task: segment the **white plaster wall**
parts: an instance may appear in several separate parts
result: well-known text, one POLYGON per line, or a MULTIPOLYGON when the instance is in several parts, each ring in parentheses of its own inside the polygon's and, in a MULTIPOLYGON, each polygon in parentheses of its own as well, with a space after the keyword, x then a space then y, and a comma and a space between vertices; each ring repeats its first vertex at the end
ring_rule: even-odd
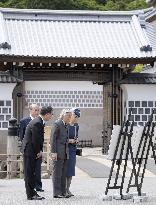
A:
POLYGON ((42 90, 54 90, 58 91, 59 90, 64 91, 68 90, 70 91, 74 90, 91 91, 102 91, 103 89, 102 85, 93 84, 91 81, 26 81, 25 84, 25 90, 33 90, 37 89, 42 90))
POLYGON ((156 85, 149 85, 145 84, 147 85, 142 84, 136 85, 138 84, 125 84, 121 86, 123 88, 124 94, 124 100, 136 100, 134 101, 139 100, 139 101, 143 100, 148 100, 155 101, 156 99, 156 85))
MULTIPOLYGON (((132 120, 134 121, 135 125, 143 126, 148 120, 150 115, 151 115, 153 108, 155 111, 156 99, 156 85, 140 84, 123 84, 121 86, 123 90, 123 112, 124 120, 127 119, 130 111, 130 108, 132 108, 131 117, 132 120)), ((154 114, 153 117, 153 121, 156 121, 156 114, 154 114)))
MULTIPOLYGON (((79 120, 79 127, 80 125, 79 134, 79 139, 82 140, 88 140, 92 139, 93 141, 93 145, 98 146, 102 145, 101 132, 103 128, 102 126, 103 120, 103 107, 84 107, 78 106, 81 110, 81 117, 79 120)), ((94 96, 94 100, 96 100, 95 98, 101 99, 99 104, 103 106, 101 98, 97 97, 102 96, 103 88, 103 86, 94 84, 90 81, 25 81, 25 91, 97 91, 95 92, 100 91, 100 95, 94 94, 96 95, 92 94, 91 97, 94 96)), ((49 125, 53 124, 53 123, 58 117, 61 111, 61 107, 53 106, 55 104, 51 103, 54 109, 54 116, 52 122, 49 122, 49 125)), ((26 104, 24 112, 24 116, 28 116, 28 109, 26 104)), ((31 95, 33 98, 33 94, 28 94, 28 93, 25 95, 31 95)), ((91 94, 87 94, 86 96, 90 95, 91 94)), ((87 104, 86 102, 82 104, 87 104)), ((87 98, 85 100, 89 98, 85 97, 87 98)), ((56 93, 55 96, 56 98, 56 93)), ((79 96, 80 97, 81 93, 79 96)), ((64 102, 63 105, 64 107, 64 102)))
POLYGON ((16 85, 16 83, 0 83, 0 100, 12 100, 12 94, 13 90, 16 85))
POLYGON ((141 73, 156 73, 156 63, 154 63, 154 67, 152 67, 146 70, 141 71, 141 73))
MULTIPOLYGON (((0 83, 0 100, 2 101, 9 100, 11 101, 11 105, 13 104, 12 95, 13 90, 16 85, 16 83, 0 83)), ((8 133, 7 128, 0 128, 0 153, 2 154, 6 153, 7 147, 7 137, 8 133)), ((11 106, 11 112, 12 113, 8 114, 12 116, 13 112, 13 106, 11 106)), ((1 158, 2 160, 6 158, 6 156, 0 156, 0 160, 1 158)), ((0 114, 3 115, 3 113, 0 114)))

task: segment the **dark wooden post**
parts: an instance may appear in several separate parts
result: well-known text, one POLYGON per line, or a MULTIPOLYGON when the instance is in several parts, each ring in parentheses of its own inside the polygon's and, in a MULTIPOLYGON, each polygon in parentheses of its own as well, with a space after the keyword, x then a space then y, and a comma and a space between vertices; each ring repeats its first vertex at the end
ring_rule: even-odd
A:
POLYGON ((119 80, 120 80, 122 73, 122 71, 119 67, 118 69, 118 65, 113 65, 112 70, 112 75, 111 73, 112 78, 110 82, 104 84, 103 87, 103 107, 104 111, 103 124, 103 131, 102 135, 103 143, 102 152, 103 154, 107 154, 108 151, 110 138, 113 126, 114 125, 121 125, 122 119, 122 104, 121 100, 122 100, 121 94, 122 94, 119 84, 119 80))

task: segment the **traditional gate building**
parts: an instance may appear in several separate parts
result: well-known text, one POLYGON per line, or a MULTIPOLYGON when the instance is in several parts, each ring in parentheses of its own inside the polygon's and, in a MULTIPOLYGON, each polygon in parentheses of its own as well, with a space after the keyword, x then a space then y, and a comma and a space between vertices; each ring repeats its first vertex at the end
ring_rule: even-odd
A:
MULTIPOLYGON (((120 12, 84 11, 64 11, 32 10, 4 9, 0 8, 0 13, 0 116, 0 135, 1 145, 0 149, 3 153, 6 148, 6 141, 8 120, 12 115, 18 119, 28 114, 28 105, 35 102, 41 106, 46 105, 53 105, 55 112, 55 120, 61 109, 67 107, 79 107, 82 112, 82 116, 80 120, 80 139, 92 139, 94 145, 102 145, 101 132, 104 129, 104 135, 109 138, 113 124, 121 124, 123 117, 125 108, 128 103, 128 99, 122 97, 122 90, 119 83, 124 75, 132 71, 135 65, 139 63, 147 64, 154 63, 156 56, 156 40, 153 27, 145 21, 145 17, 143 11, 120 12)), ((106 142, 105 147, 107 149, 108 142, 106 142)))
MULTIPOLYGON (((120 87, 122 88, 123 94, 123 102, 125 102, 123 106, 123 114, 126 118, 127 117, 129 113, 129 111, 132 107, 132 113, 131 120, 135 120, 135 125, 144 126, 153 110, 154 110, 154 116, 153 120, 156 121, 156 97, 155 93, 156 85, 155 87, 156 81, 156 64, 154 61, 154 63, 146 65, 145 65, 140 73, 131 73, 126 75, 120 82, 120 87)), ((156 33, 156 9, 154 8, 150 8, 145 12, 145 17, 146 21, 151 23, 156 33)))

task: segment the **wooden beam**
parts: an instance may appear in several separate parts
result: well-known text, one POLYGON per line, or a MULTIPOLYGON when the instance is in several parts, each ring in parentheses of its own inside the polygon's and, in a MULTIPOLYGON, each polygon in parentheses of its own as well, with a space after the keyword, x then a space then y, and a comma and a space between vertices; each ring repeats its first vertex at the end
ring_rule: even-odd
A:
POLYGON ((79 64, 77 63, 84 64, 142 64, 140 63, 145 64, 150 63, 156 61, 156 57, 135 58, 97 58, 62 58, 56 57, 58 58, 51 58, 35 57, 23 56, 25 57, 19 56, 8 56, 0 55, 0 61, 3 62, 25 62, 42 63, 55 63, 59 64, 64 63, 72 64, 71 63, 79 64))
POLYGON ((30 70, 28 71, 24 71, 23 74, 23 80, 34 81, 32 80, 37 80, 41 81, 46 80, 77 80, 84 81, 82 80, 97 81, 103 81, 111 79, 111 72, 107 71, 109 72, 100 71, 96 72, 97 71, 90 71, 92 72, 82 70, 80 71, 66 71, 59 72, 58 70, 51 72, 50 70, 45 72, 41 71, 36 71, 30 70))

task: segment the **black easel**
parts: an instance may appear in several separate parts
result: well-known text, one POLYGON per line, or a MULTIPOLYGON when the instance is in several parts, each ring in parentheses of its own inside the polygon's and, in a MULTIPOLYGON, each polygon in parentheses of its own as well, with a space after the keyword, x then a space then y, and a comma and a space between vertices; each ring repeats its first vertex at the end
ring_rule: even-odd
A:
POLYGON ((133 132, 134 122, 130 122, 131 112, 130 110, 130 114, 127 121, 123 123, 123 125, 121 128, 119 136, 114 154, 112 162, 112 164, 107 185, 105 192, 105 195, 107 195, 109 189, 120 189, 120 195, 122 200, 123 198, 123 188, 125 177, 127 165, 128 158, 129 154, 132 161, 132 172, 129 181, 127 189, 127 194, 129 191, 130 187, 135 187, 137 188, 138 196, 141 196, 141 190, 143 182, 145 172, 148 158, 149 154, 150 148, 152 148, 154 160, 156 165, 156 157, 155 153, 154 146, 152 139, 154 135, 154 129, 156 125, 156 123, 152 123, 153 117, 153 110, 148 122, 146 124, 143 131, 139 145, 136 156, 136 158, 134 158, 133 153, 131 139, 133 132), (118 184, 118 180, 120 169, 121 164, 123 160, 125 160, 123 173, 120 185, 116 185, 118 184), (115 161, 118 166, 117 171, 115 177, 115 181, 113 186, 110 186, 112 175, 114 169, 115 161), (118 151, 118 147, 122 141, 122 145, 119 159, 116 159, 116 158, 118 151), (128 144, 126 150, 126 154, 125 159, 123 159, 123 154, 126 140, 128 140, 128 144), (143 172, 140 179, 140 173, 141 165, 143 165, 143 172), (135 183, 132 185, 131 183, 134 176, 135 183), (136 164, 139 163, 138 169, 136 171, 136 164), (145 154, 145 150, 147 146, 147 151, 145 154), (141 147, 143 147, 142 149, 141 151, 141 147), (143 160, 145 160, 144 162, 143 164, 143 160))
POLYGON ((156 125, 156 123, 152 122, 153 120, 153 116, 154 110, 153 110, 149 120, 146 124, 143 131, 139 145, 137 152, 136 157, 134 160, 135 166, 136 167, 137 162, 139 165, 136 171, 132 170, 132 171, 128 185, 127 190, 127 194, 129 191, 130 187, 135 187, 137 188, 138 196, 141 196, 141 192, 144 176, 146 168, 147 162, 149 155, 150 148, 152 148, 153 155, 156 165, 156 157, 155 153, 154 146, 152 139, 154 135, 154 129, 156 125), (132 183, 133 175, 134 177, 135 182, 134 184, 130 184, 132 183), (143 166, 143 171, 141 175, 141 172, 141 166, 143 166), (145 153, 145 150, 147 146, 147 152, 145 153), (142 151, 141 148, 141 147, 143 147, 142 151), (145 158, 144 156, 145 155, 145 158))
MULTIPOLYGON (((131 139, 133 132, 134 122, 130 122, 131 114, 131 108, 128 118, 129 119, 125 122, 124 122, 122 127, 121 128, 119 136, 116 147, 113 158, 112 163, 112 164, 107 185, 105 192, 105 196, 106 194, 107 196, 109 188, 110 189, 120 189, 120 194, 122 200, 123 197, 123 188, 125 177, 126 172, 127 164, 129 153, 131 154, 131 158, 133 159, 133 155, 131 143, 131 139), (120 169, 120 165, 121 167, 122 160, 124 160, 125 161, 123 173, 121 183, 120 185, 116 185, 118 184, 118 180, 120 169), (115 177, 115 181, 113 186, 110 186, 110 181, 111 183, 112 174, 114 169, 115 161, 118 166, 117 171, 115 177), (118 151, 119 146, 122 141, 122 145, 119 159, 116 159, 116 158, 118 151), (125 147, 125 143, 127 139, 128 143, 126 150, 126 154, 125 159, 123 159, 123 154, 125 147)), ((133 167, 133 171, 135 174, 135 167, 134 160, 132 160, 133 167)))

